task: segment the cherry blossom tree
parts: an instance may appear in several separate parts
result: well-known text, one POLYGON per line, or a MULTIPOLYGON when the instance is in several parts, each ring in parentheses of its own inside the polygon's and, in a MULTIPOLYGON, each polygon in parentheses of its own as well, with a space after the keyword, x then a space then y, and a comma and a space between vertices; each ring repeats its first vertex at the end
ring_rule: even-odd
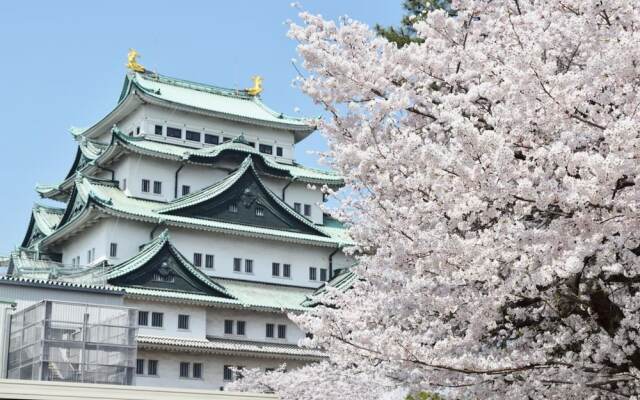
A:
POLYGON ((331 142, 327 160, 347 178, 349 196, 343 197, 338 217, 346 221, 357 246, 356 284, 348 292, 329 288, 313 311, 295 319, 314 336, 304 344, 326 348, 329 360, 287 373, 250 374, 235 387, 277 391, 283 399, 399 398, 422 391, 440 393, 447 398, 519 399, 603 399, 634 398, 640 394, 640 190, 640 3, 630 0, 463 0, 452 3, 457 16, 434 10, 414 26, 421 42, 398 48, 361 23, 347 19, 336 22, 303 12, 300 25, 291 25, 290 36, 297 41, 307 75, 300 79, 300 88, 327 111, 328 118, 318 126, 331 142))

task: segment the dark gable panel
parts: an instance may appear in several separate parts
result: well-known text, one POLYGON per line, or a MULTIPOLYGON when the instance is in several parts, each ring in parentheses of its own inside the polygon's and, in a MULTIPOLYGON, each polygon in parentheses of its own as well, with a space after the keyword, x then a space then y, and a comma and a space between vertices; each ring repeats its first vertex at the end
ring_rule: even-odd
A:
POLYGON ((134 286, 170 290, 174 290, 225 297, 229 297, 225 294, 218 292, 193 276, 191 272, 183 267, 175 255, 171 252, 169 244, 165 244, 161 250, 150 260, 146 264, 127 274, 116 278, 110 279, 109 283, 120 286, 134 286), (162 277, 173 277, 173 281, 160 281, 154 280, 154 275, 158 275, 162 277))
POLYGON ((257 180, 253 172, 249 169, 232 187, 216 197, 207 201, 168 213, 175 215, 220 221, 246 225, 318 235, 318 232, 290 214, 294 211, 287 211, 271 197, 257 180), (237 212, 231 212, 230 207, 233 202, 237 204, 237 212), (256 210, 257 206, 263 209, 262 216, 257 215, 256 210))

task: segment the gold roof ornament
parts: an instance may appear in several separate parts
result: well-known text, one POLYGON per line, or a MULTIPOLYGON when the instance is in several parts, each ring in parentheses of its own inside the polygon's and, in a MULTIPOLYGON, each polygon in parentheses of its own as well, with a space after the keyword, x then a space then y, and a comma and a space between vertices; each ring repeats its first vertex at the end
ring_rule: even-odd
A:
POLYGON ((263 81, 261 77, 257 75, 252 77, 252 80, 254 84, 253 87, 246 89, 249 94, 253 96, 257 96, 263 91, 262 84, 263 81))
POLYGON ((130 49, 127 56, 128 62, 126 65, 126 67, 133 71, 138 72, 145 72, 145 68, 137 62, 137 58, 140 54, 134 49, 130 49))

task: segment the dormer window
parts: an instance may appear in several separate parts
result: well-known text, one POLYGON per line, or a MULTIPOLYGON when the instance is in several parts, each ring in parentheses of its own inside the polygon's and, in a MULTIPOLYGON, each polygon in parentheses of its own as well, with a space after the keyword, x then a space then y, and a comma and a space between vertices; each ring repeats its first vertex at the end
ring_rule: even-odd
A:
POLYGON ((160 282, 171 283, 175 282, 175 278, 173 274, 170 273, 165 275, 157 272, 153 274, 152 279, 155 282, 160 282))
POLYGON ((255 209, 255 215, 259 217, 265 216, 264 215, 264 209, 261 205, 257 205, 255 209))
POLYGON ((230 203, 228 208, 229 212, 236 213, 238 212, 238 207, 237 203, 233 202, 234 203, 230 203))

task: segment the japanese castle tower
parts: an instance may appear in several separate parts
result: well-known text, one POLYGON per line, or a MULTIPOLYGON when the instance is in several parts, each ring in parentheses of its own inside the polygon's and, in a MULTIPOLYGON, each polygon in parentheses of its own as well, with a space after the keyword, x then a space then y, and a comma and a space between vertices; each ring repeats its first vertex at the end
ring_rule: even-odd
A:
MULTIPOLYGON (((129 68, 117 104, 106 116, 87 129, 71 129, 79 148, 62 183, 36 187, 40 196, 60 206, 35 204, 23 242, 10 258, 7 276, 0 278, 0 296, 34 302, 47 299, 129 307, 133 309, 137 354, 131 364, 134 385, 219 389, 235 378, 234 367, 272 369, 286 363, 287 370, 322 359, 323 351, 298 346, 304 334, 287 316, 304 311, 314 304, 308 299, 328 281, 344 287, 351 261, 342 250, 351 244, 342 226, 321 210, 323 185, 339 189, 344 180, 334 173, 304 167, 294 161, 294 146, 315 130, 308 122, 271 110, 260 100, 261 80, 256 76, 252 89, 234 90, 164 76, 144 70, 132 52, 129 58, 129 68)), ((66 370, 48 358, 47 378, 63 380, 75 364, 68 360, 66 370)), ((9 360, 8 377, 17 377, 27 361, 9 360)))

